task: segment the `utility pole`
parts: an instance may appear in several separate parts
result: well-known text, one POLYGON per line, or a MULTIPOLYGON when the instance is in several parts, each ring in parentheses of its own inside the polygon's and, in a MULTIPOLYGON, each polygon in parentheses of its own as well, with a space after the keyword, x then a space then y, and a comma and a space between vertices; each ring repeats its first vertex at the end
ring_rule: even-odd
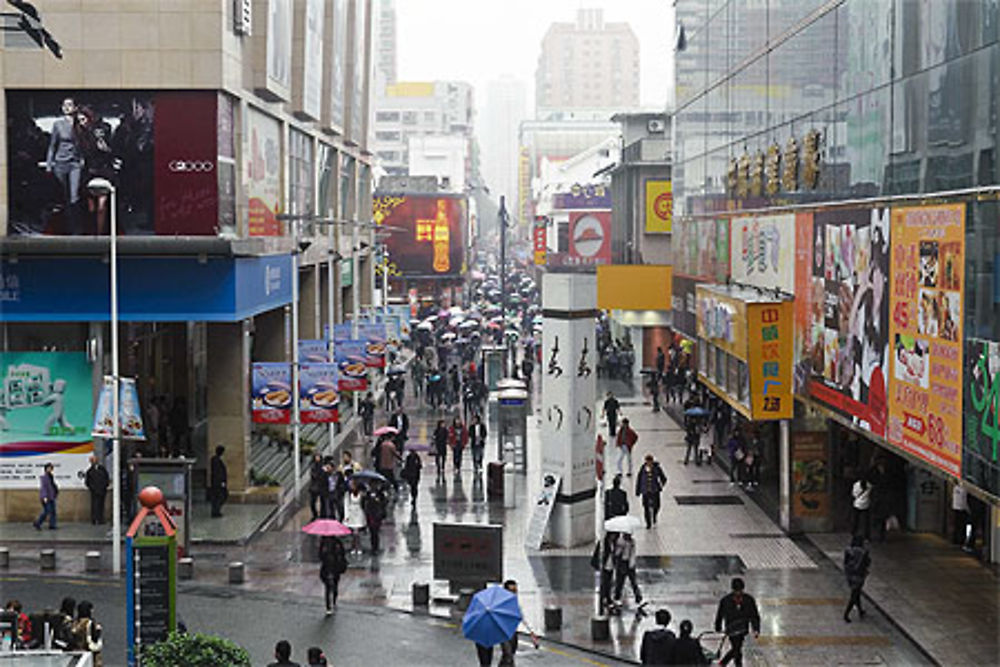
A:
POLYGON ((503 358, 503 377, 509 377, 509 369, 508 356, 510 351, 506 349, 506 330, 507 324, 506 320, 507 308, 506 271, 506 241, 507 227, 509 215, 508 215, 505 204, 505 196, 501 195, 499 202, 498 222, 500 229, 500 280, 501 302, 501 323, 505 348, 503 358))

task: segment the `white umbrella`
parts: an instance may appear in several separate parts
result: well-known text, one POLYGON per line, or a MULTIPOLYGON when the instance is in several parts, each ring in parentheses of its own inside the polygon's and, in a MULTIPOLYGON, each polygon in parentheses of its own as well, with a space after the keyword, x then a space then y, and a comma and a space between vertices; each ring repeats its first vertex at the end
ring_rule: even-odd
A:
POLYGON ((433 325, 429 322, 425 321, 418 324, 416 328, 420 330, 433 331, 433 325))
POLYGON ((452 332, 447 332, 441 336, 442 341, 443 340, 450 340, 456 338, 456 334, 452 332))
POLYGON ((641 521, 637 517, 630 515, 622 515, 611 518, 605 521, 604 527, 607 532, 628 533, 630 534, 641 526, 641 521))
POLYGON ((461 329, 466 329, 478 327, 479 323, 474 320, 466 320, 457 325, 461 329))
POLYGON ((456 315, 461 314, 465 311, 459 306, 452 306, 449 310, 449 311, 452 315, 456 315))

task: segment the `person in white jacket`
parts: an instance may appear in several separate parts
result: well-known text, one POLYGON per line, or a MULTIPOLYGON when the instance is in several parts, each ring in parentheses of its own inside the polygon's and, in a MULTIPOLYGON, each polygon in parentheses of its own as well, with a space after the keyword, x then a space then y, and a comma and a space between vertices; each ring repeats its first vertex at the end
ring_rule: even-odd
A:
POLYGON ((871 519, 870 512, 873 486, 866 475, 859 478, 854 484, 852 490, 852 524, 851 531, 852 535, 861 535, 866 540, 870 540, 871 526, 871 519))

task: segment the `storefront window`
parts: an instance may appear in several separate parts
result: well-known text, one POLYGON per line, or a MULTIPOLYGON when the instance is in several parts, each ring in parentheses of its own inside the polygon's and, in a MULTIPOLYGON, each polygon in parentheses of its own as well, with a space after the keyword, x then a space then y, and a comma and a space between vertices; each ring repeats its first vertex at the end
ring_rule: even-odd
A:
POLYGON ((708 373, 708 360, 710 356, 711 345, 703 340, 697 345, 698 351, 698 368, 700 373, 707 375, 708 373))
POLYGON ((716 347, 716 357, 715 372, 713 376, 713 379, 716 385, 720 387, 725 387, 727 368, 727 354, 723 349, 716 347))
POLYGON ((740 403, 749 408, 750 404, 749 376, 747 364, 741 361, 738 365, 739 384, 738 399, 740 403))

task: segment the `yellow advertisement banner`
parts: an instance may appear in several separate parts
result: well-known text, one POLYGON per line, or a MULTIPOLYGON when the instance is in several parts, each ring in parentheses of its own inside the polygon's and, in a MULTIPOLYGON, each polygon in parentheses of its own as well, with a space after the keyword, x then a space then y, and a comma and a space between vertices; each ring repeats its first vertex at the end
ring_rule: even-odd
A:
POLYGON ((672 233, 672 210, 673 206, 672 191, 672 182, 668 180, 645 180, 645 233, 672 233))
POLYGON ((790 419, 793 415, 792 381, 793 361, 793 305, 791 301, 769 303, 747 303, 748 372, 750 379, 751 413, 754 420, 790 419))
POLYGON ((965 204, 892 209, 891 220, 890 325, 889 442, 909 452, 949 474, 961 477, 963 336, 963 308, 965 257, 965 204))

